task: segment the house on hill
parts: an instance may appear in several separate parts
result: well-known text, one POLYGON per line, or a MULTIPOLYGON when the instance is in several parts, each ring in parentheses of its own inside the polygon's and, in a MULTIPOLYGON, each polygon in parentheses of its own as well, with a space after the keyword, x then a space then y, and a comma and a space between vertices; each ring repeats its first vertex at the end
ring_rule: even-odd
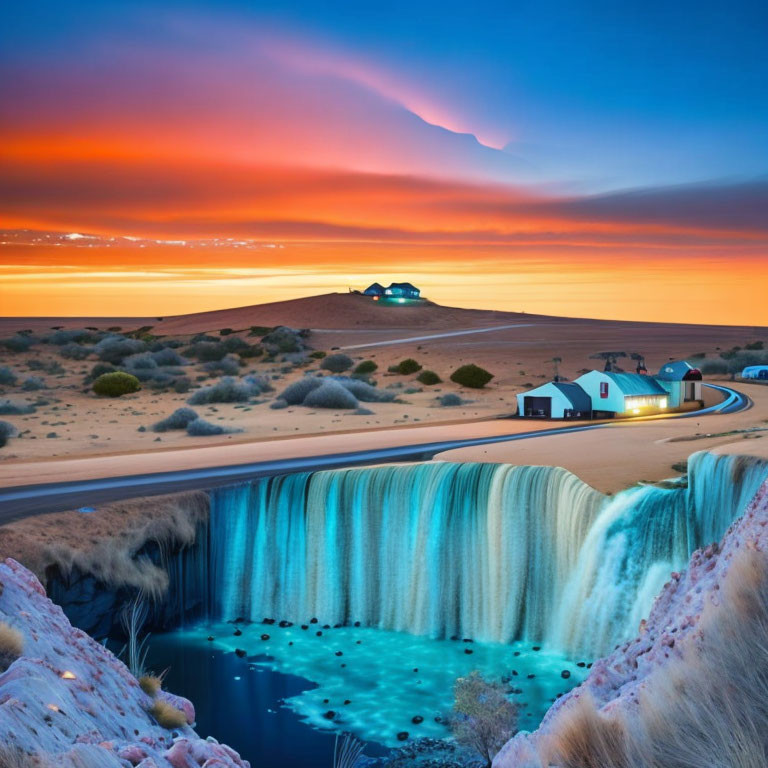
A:
POLYGON ((379 282, 375 282, 363 291, 363 295, 378 297, 384 296, 384 288, 379 282))
POLYGON ((665 410, 669 407, 669 394, 654 377, 635 373, 619 373, 593 370, 577 378, 574 383, 582 387, 591 399, 593 416, 629 416, 665 410))
POLYGON ((389 298, 420 299, 420 290, 410 283, 409 282, 397 283, 392 282, 384 291, 385 297, 389 298))
POLYGON ((589 397, 582 387, 572 382, 550 382, 532 390, 517 395, 518 412, 519 416, 550 418, 591 418, 592 412, 592 404, 589 397))

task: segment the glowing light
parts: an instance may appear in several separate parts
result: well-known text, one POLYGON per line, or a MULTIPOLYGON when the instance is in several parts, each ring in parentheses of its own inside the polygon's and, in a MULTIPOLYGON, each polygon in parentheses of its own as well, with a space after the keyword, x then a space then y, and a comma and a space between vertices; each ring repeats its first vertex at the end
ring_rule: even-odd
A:
POLYGON ((634 415, 640 414, 640 409, 638 408, 633 409, 633 411, 634 415))
POLYGON ((70 671, 65 671, 61 674, 61 678, 64 679, 71 680, 76 679, 76 675, 72 672, 70 671))
POLYGON ((50 710, 54 712, 58 712, 60 711, 58 706, 54 704, 48 704, 47 707, 50 710))

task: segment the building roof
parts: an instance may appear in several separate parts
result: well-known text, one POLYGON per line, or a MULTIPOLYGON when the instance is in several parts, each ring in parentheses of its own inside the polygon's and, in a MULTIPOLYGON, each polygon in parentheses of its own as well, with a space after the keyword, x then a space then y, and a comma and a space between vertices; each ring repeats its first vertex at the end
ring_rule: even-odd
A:
POLYGON ((592 408, 591 398, 587 393, 579 384, 572 382, 552 382, 552 385, 558 389, 568 400, 576 411, 585 412, 590 412, 592 408))
POLYGON ((400 288, 404 290, 414 291, 419 292, 419 289, 412 284, 408 282, 404 282, 398 283, 393 281, 387 288, 400 288))
POLYGON ((667 381, 683 381, 690 373, 695 372, 700 374, 700 372, 686 361, 671 361, 662 365, 657 378, 667 381))
POLYGON ((641 396, 668 395, 668 392, 652 377, 634 373, 625 373, 605 372, 602 374, 613 380, 619 389, 626 395, 641 396))
POLYGON ((746 375, 751 372, 758 372, 768 370, 768 364, 758 364, 756 365, 751 365, 744 368, 742 372, 742 376, 746 375))
POLYGON ((365 289, 364 293, 370 293, 374 292, 379 293, 383 293, 384 288, 379 282, 375 282, 369 286, 365 289))

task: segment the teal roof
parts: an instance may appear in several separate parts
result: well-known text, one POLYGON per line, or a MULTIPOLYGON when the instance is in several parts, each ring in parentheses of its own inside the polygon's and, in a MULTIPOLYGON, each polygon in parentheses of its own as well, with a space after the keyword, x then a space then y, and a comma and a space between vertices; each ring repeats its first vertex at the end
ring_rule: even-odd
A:
POLYGON ((605 375, 615 382, 618 388, 626 395, 640 396, 665 395, 669 394, 654 378, 650 376, 631 373, 623 373, 605 372, 605 375))

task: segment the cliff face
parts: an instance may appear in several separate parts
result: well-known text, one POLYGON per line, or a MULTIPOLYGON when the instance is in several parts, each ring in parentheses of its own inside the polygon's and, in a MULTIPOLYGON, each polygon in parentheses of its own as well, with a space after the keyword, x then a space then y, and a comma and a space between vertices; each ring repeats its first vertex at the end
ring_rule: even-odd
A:
POLYGON ((185 714, 187 724, 171 730, 162 727, 148 712, 155 701, 142 691, 137 682, 122 662, 81 630, 73 628, 60 608, 49 600, 36 577, 14 560, 8 558, 0 567, 0 620, 21 634, 21 654, 5 668, 9 658, 0 651, 0 661, 5 658, 0 675, 0 745, 8 752, 36 756, 22 765, 38 765, 42 768, 81 768, 85 766, 103 768, 200 768, 250 768, 230 747, 199 738, 191 726, 195 718, 193 705, 186 700, 161 691, 157 698, 185 714))
POLYGON ((685 572, 673 574, 656 600, 647 620, 641 623, 638 636, 595 663, 586 681, 554 704, 535 733, 518 733, 495 758, 493 768, 540 768, 544 766, 609 765, 615 768, 690 765, 763 765, 768 746, 768 650, 764 641, 768 631, 768 482, 760 489, 743 516, 733 524, 720 543, 695 551, 685 572), (731 760, 727 753, 739 749, 739 756, 731 760))

